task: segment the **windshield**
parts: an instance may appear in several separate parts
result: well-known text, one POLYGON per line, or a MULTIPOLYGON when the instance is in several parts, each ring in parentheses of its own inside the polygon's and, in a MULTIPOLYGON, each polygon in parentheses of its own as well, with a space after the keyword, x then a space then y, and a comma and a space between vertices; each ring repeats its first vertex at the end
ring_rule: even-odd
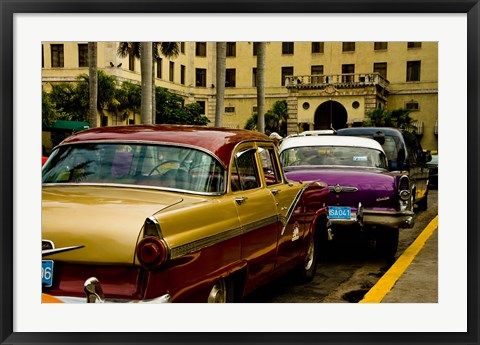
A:
POLYGON ((53 152, 49 161, 42 169, 42 183, 68 184, 90 184, 94 183, 150 186, 204 193, 219 193, 224 192, 224 183, 225 171, 221 164, 212 156, 205 152, 190 147, 148 144, 96 143, 94 144, 78 144, 60 147, 53 152))
POLYGON ((384 153, 378 150, 369 148, 338 146, 307 146, 303 147, 296 147, 285 150, 281 154, 281 160, 284 167, 309 165, 314 166, 346 166, 382 168, 387 170, 387 161, 384 153))

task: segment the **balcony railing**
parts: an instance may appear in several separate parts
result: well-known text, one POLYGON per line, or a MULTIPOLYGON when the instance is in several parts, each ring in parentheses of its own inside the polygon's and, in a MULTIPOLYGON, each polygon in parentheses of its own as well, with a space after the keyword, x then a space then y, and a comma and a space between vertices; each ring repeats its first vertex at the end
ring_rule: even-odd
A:
POLYGON ((389 83, 380 73, 369 73, 367 74, 345 74, 323 75, 310 75, 290 76, 286 76, 285 81, 285 85, 287 88, 316 89, 324 88, 330 85, 339 88, 353 88, 377 85, 384 89, 388 89, 389 83))

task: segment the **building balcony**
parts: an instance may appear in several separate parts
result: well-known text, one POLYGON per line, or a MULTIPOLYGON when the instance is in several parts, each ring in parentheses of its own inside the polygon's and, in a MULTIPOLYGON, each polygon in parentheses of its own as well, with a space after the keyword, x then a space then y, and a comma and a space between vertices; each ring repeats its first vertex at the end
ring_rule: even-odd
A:
POLYGON ((344 88, 361 88, 369 86, 374 86, 381 90, 388 92, 389 81, 384 78, 383 76, 378 73, 369 73, 367 74, 344 74, 322 75, 310 75, 290 76, 286 76, 285 81, 285 87, 288 89, 323 89, 329 87, 333 87, 337 89, 344 88))

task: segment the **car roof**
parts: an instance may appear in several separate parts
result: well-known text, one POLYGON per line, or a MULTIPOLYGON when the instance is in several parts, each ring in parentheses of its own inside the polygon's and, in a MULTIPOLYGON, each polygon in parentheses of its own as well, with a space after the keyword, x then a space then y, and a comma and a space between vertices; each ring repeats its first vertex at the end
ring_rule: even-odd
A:
POLYGON ((335 131, 335 130, 328 129, 326 130, 314 130, 302 131, 304 132, 289 135, 288 137, 305 136, 325 135, 332 135, 336 134, 335 131))
POLYGON ((268 136, 259 132, 240 129, 233 129, 209 127, 197 126, 175 125, 131 125, 127 126, 119 126, 99 127, 85 130, 77 133, 65 139, 60 145, 94 141, 131 142, 147 142, 171 144, 172 143, 193 146, 209 151, 215 155, 227 166, 230 164, 231 154, 234 149, 239 143, 247 141, 260 141, 273 142, 268 136))
POLYGON ((351 128, 346 128, 338 129, 336 132, 338 135, 351 134, 357 135, 358 134, 372 135, 378 132, 383 132, 383 134, 388 135, 401 136, 402 131, 399 130, 395 128, 387 127, 349 127, 351 128))
POLYGON ((382 146, 375 140, 369 138, 350 136, 325 135, 323 136, 305 136, 291 137, 285 138, 282 142, 280 146, 280 152, 287 149, 295 147, 312 146, 344 146, 357 147, 370 148, 378 150, 384 152, 382 146))

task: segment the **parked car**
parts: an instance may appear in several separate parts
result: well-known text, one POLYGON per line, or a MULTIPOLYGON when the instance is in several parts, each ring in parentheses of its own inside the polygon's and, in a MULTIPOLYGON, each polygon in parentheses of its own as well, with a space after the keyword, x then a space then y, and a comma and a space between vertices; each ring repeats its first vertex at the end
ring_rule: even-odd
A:
POLYGON ((429 170, 427 164, 431 159, 431 155, 424 152, 419 141, 415 135, 409 131, 383 127, 352 127, 337 130, 337 135, 361 136, 375 139, 381 144, 386 154, 388 161, 388 169, 391 171, 403 171, 409 176, 410 182, 410 188, 412 200, 411 205, 416 206, 420 210, 427 210, 429 175, 429 170))
POLYGON ((125 302, 154 299, 175 302, 227 302, 236 301, 263 284, 290 270, 295 270, 304 281, 312 279, 316 268, 319 234, 326 231, 328 220, 326 205, 329 193, 327 185, 318 181, 307 183, 290 183, 284 176, 274 142, 264 134, 250 131, 184 126, 136 125, 89 129, 70 136, 54 149, 42 170, 42 237, 61 247, 82 244, 83 249, 52 255, 54 265, 52 283, 47 292, 58 297, 84 297, 84 282, 93 277, 99 281, 106 299, 125 302))
POLYGON ((428 169, 429 167, 429 188, 436 189, 438 189, 438 155, 436 152, 435 154, 431 154, 431 160, 427 163, 428 169))
POLYGON ((400 172, 389 172, 387 160, 381 145, 373 139, 332 135, 334 136, 303 136, 287 138, 280 145, 280 157, 286 177, 290 180, 297 181, 321 180, 328 184, 330 191, 328 204, 329 216, 332 226, 328 231, 326 239, 332 240, 336 237, 348 236, 353 231, 363 235, 368 239, 375 240, 378 251, 389 260, 393 258, 397 250, 398 244, 399 228, 411 228, 414 223, 414 214, 409 207, 410 193, 408 175, 400 172))

